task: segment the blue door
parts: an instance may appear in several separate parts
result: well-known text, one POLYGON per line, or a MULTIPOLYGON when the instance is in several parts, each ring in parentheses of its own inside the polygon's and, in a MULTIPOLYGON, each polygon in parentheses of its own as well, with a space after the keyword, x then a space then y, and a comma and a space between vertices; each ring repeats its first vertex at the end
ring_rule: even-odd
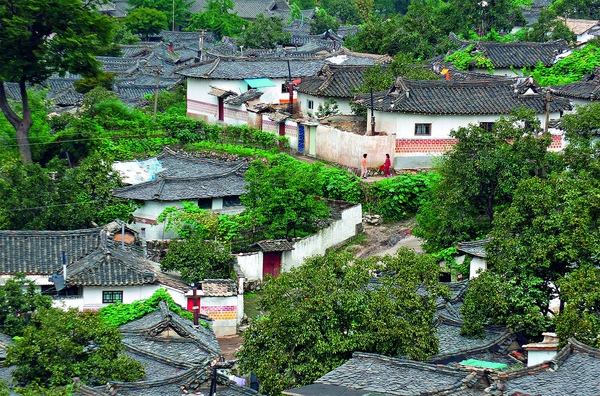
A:
POLYGON ((299 125, 298 134, 298 151, 299 153, 303 153, 304 151, 305 143, 304 138, 305 140, 305 130, 304 125, 299 125))

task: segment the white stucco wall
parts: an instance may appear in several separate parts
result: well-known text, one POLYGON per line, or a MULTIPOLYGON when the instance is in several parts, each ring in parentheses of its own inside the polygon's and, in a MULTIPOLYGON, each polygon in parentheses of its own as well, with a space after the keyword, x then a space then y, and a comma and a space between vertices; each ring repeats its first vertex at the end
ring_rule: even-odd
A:
POLYGON ((487 268, 487 264, 485 259, 483 258, 477 257, 473 257, 471 258, 469 279, 472 279, 478 276, 479 276, 479 271, 485 271, 487 268))
POLYGON ((254 253, 241 253, 236 256, 238 263, 244 274, 247 279, 251 280, 262 279, 262 268, 263 256, 262 252, 256 252, 254 253))
POLYGON ((109 304, 102 304, 102 291, 123 291, 123 303, 130 303, 137 300, 149 298, 158 288, 165 288, 177 304, 178 304, 185 308, 187 302, 183 292, 161 285, 145 285, 141 286, 126 286, 104 287, 87 286, 83 288, 83 309, 98 309, 109 304))
MULTIPOLYGON (((290 251, 282 252, 282 256, 281 271, 287 271, 294 267, 301 265, 307 257, 325 254, 326 250, 349 239, 356 235, 356 226, 362 223, 362 206, 358 204, 347 209, 342 212, 342 218, 333 222, 330 226, 324 229, 320 230, 314 235, 306 237, 294 242, 294 250, 290 251)), ((262 280, 263 276, 263 252, 257 252, 237 255, 238 263, 248 280, 262 280)))
POLYGON ((540 364, 553 358, 558 354, 556 350, 552 351, 542 350, 536 351, 530 350, 528 352, 527 363, 527 367, 535 365, 540 364))
POLYGON ((366 136, 340 130, 330 126, 324 125, 319 125, 316 129, 316 154, 318 158, 345 166, 360 168, 363 153, 368 153, 367 160, 367 167, 375 167, 381 165, 385 160, 385 154, 388 153, 393 159, 396 136, 391 134, 378 136, 366 136))
MULTIPOLYGON (((303 115, 307 116, 310 111, 315 118, 317 115, 319 105, 323 105, 325 101, 329 99, 328 97, 321 97, 299 92, 297 93, 300 110, 303 115), (309 99, 313 101, 313 109, 308 109, 308 103, 309 99)), ((349 115, 353 114, 350 105, 350 101, 346 98, 333 98, 336 102, 338 106, 338 114, 343 115, 349 115)))
MULTIPOLYGON (((200 312, 208 316, 213 320, 212 324, 212 328, 217 337, 236 334, 237 330, 239 304, 238 306, 238 296, 219 297, 203 296, 200 303, 200 312)), ((243 313, 243 299, 242 301, 241 309, 243 313)))
MULTIPOLYGON (((188 77, 187 82, 187 115, 193 118, 202 119, 210 123, 216 123, 218 120, 218 97, 209 94, 213 87, 234 92, 239 95, 248 91, 248 84, 243 80, 225 80, 203 79, 188 77)), ((260 99, 260 102, 265 103, 278 104, 289 100, 289 93, 282 93, 282 85, 287 81, 284 79, 277 79, 272 78, 270 79, 276 86, 272 87, 258 88, 263 94, 260 99)), ((246 105, 236 106, 224 104, 224 122, 228 124, 235 125, 247 124, 246 105)))
POLYGON ((282 271, 288 271, 293 268, 302 264, 306 258, 316 255, 323 255, 327 249, 340 243, 356 235, 356 225, 362 223, 362 206, 358 204, 342 212, 342 219, 336 221, 328 227, 320 230, 314 235, 303 238, 294 243, 294 250, 283 252, 281 268, 282 271))

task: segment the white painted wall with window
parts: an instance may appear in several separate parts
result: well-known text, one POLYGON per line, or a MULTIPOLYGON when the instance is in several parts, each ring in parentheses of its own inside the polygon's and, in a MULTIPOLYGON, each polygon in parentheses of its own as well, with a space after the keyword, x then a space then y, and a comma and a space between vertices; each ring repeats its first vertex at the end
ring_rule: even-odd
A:
POLYGON ((106 287, 86 286, 83 290, 83 309, 91 309, 100 308, 109 304, 102 301, 109 294, 114 297, 117 293, 122 293, 122 303, 130 303, 137 300, 149 298, 159 288, 165 288, 177 304, 186 307, 187 301, 183 292, 163 285, 142 285, 140 286, 124 286, 106 287))

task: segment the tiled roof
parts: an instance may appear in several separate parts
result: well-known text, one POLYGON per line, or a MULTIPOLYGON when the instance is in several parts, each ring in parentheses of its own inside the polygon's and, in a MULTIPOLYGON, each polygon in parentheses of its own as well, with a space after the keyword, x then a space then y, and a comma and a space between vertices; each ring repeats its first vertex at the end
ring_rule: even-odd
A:
MULTIPOLYGON (((221 351, 213 331, 202 326, 193 326, 192 322, 177 315, 169 310, 165 302, 161 300, 159 309, 120 327, 127 353, 131 357, 142 363, 145 367, 146 377, 140 381, 123 383, 110 381, 105 385, 94 388, 83 386, 74 394, 84 396, 108 395, 131 396, 179 396, 183 394, 207 394, 210 386, 212 374, 210 363, 220 355, 221 351)), ((258 395, 258 393, 248 388, 238 386, 222 374, 218 373, 217 394, 224 396, 243 396, 258 395)))
POLYGON ((548 43, 520 42, 503 43, 478 41, 474 50, 481 51, 483 55, 491 61, 495 68, 504 68, 513 67, 517 68, 528 67, 532 67, 541 61, 543 65, 550 66, 556 62, 556 56, 568 49, 567 43, 563 40, 548 43))
POLYGON ((600 99, 600 68, 596 68, 592 74, 586 76, 579 82, 557 86, 550 86, 548 88, 554 95, 569 98, 587 100, 591 101, 600 99))
POLYGON ((157 158, 164 169, 155 175, 156 180, 145 182, 130 186, 114 189, 113 196, 132 199, 147 200, 176 201, 180 200, 234 196, 239 196, 246 192, 244 176, 246 165, 245 161, 237 161, 227 162, 189 156, 177 153, 167 148, 157 158))
POLYGON ((486 255, 485 246, 490 242, 489 238, 487 238, 482 240, 465 242, 459 242, 457 248, 458 251, 474 256, 478 257, 485 258, 487 254, 486 255))
POLYGON ((219 297, 223 297, 234 296, 238 294, 237 285, 236 281, 231 279, 204 279, 202 282, 202 291, 204 296, 219 297))
POLYGON ((568 343, 551 361, 548 365, 538 365, 515 371, 500 376, 499 382, 503 384, 505 388, 504 395, 512 395, 518 392, 534 395, 555 396, 596 396, 600 394, 600 355, 600 350, 585 345, 574 339, 569 339, 568 343))
MULTIPOLYGON (((251 78, 288 78, 288 61, 278 59, 266 60, 234 59, 218 58, 184 68, 176 72, 179 74, 188 77, 203 78, 220 79, 241 80, 251 78)), ((311 76, 317 73, 324 63, 322 60, 298 60, 294 59, 289 61, 291 73, 293 77, 300 77, 311 76)))
POLYGON ((259 98, 264 94, 256 89, 251 89, 246 92, 240 95, 235 96, 231 96, 224 100, 225 103, 230 105, 239 106, 251 100, 259 98))
POLYGON ((268 117, 270 120, 275 122, 280 123, 291 117, 291 114, 286 112, 281 111, 277 111, 269 114, 268 117))
POLYGON ((363 75, 367 67, 353 66, 343 66, 325 65, 316 76, 303 78, 301 83, 295 87, 298 92, 317 96, 347 98, 351 98, 354 96, 353 89, 358 87, 364 83, 363 75))
POLYGON ((91 253, 100 246, 101 233, 102 227, 88 229, 65 231, 0 231, 0 274, 8 274, 13 275, 20 272, 29 275, 49 275, 56 272, 62 268, 62 252, 65 252, 67 264, 72 263, 91 253))
MULTIPOLYGON (((406 80, 400 77, 389 91, 374 94, 374 109, 379 111, 426 114, 449 115, 484 114, 495 115, 510 114, 517 108, 522 107, 533 110, 538 114, 545 113, 545 96, 540 88, 529 79, 522 79, 516 83, 510 80, 492 79, 488 81, 472 81, 464 82, 439 80, 429 81, 406 80)), ((550 102, 550 112, 569 110, 573 107, 568 100, 553 96, 550 102)), ((355 102, 370 108, 370 95, 365 94, 356 96, 355 102)))
POLYGON ((264 240, 256 243, 256 245, 264 252, 274 252, 289 251, 294 250, 294 244, 286 240, 264 240))
POLYGON ((580 35, 597 26, 600 24, 600 21, 596 20, 578 19, 573 19, 567 18, 567 19, 559 17, 558 19, 562 21, 575 35, 580 35))
POLYGON ((316 395, 312 388, 320 387, 320 396, 359 395, 418 395, 451 394, 456 395, 473 386, 481 379, 483 375, 472 370, 461 368, 453 368, 366 353, 355 352, 352 358, 341 366, 318 379, 315 384, 287 391, 286 394, 301 395, 316 395))
POLYGON ((1 333, 0 334, 0 361, 6 359, 6 346, 11 345, 14 343, 13 338, 5 334, 1 333))

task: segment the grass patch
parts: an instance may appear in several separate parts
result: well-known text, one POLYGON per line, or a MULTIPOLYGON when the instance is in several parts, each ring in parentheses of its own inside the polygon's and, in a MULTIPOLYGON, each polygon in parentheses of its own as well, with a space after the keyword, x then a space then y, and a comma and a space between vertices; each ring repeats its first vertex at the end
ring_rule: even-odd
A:
POLYGON ((258 302, 260 298, 262 293, 261 291, 256 291, 258 292, 246 293, 244 295, 244 312, 248 318, 253 319, 263 314, 258 308, 258 302))

